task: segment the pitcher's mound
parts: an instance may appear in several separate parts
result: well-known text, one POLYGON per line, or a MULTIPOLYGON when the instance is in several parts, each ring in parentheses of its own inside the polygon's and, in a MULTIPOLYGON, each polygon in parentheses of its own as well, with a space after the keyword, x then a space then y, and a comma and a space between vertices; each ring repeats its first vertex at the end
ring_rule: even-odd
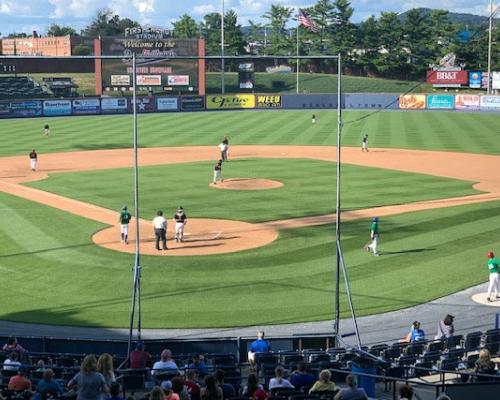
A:
POLYGON ((210 186, 216 188, 220 189, 237 190, 260 190, 273 189, 278 188, 283 186, 282 182, 275 180, 255 178, 233 178, 222 181, 215 184, 210 182, 210 186))
POLYGON ((488 302, 487 299, 487 293, 478 293, 474 295, 473 294, 472 299, 473 301, 480 304, 489 306, 500 307, 500 298, 491 298, 492 302, 488 302))

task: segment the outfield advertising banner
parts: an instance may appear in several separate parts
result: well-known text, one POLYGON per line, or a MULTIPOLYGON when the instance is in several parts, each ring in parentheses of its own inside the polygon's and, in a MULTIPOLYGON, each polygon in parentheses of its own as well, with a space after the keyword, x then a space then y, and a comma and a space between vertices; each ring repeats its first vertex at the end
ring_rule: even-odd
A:
POLYGON ((484 110, 500 110, 500 96, 481 96, 480 101, 480 108, 484 110))
POLYGON ((107 114, 126 113, 128 110, 128 102, 126 98, 101 98, 101 105, 102 113, 107 114))
MULTIPOLYGON (((155 110, 155 101, 154 97, 137 97, 136 101, 137 107, 137 112, 140 113, 147 113, 154 112, 155 110)), ((133 101, 131 98, 130 105, 130 112, 133 112, 133 101)))
POLYGON ((492 72, 492 75, 491 88, 495 90, 500 90, 500 72, 492 72))
POLYGON ((478 110, 480 106, 480 95, 460 94, 455 96, 455 108, 457 109, 478 110))
POLYGON ((178 111, 179 107, 179 102, 177 97, 157 97, 156 100, 156 105, 157 111, 178 111))
POLYGON ((73 100, 73 115, 93 115, 100 114, 101 109, 100 104, 100 100, 96 98, 92 99, 79 99, 73 100))
POLYGON ((426 105, 426 95, 420 94, 406 94, 408 95, 404 95, 400 96, 399 101, 399 108, 402 109, 425 109, 426 105))
POLYGON ((264 95, 258 95, 257 94, 256 99, 257 108, 281 108, 282 106, 282 96, 280 95, 270 95, 272 96, 264 95))
POLYGON ((255 96, 248 94, 236 94, 234 95, 208 95, 206 98, 207 105, 207 109, 213 110, 234 109, 251 109, 255 108, 255 96))
POLYGON ((43 115, 48 116, 53 116, 72 115, 72 105, 70 100, 43 100, 43 115))
POLYGON ((450 110, 454 109, 454 96, 452 95, 428 95, 427 98, 427 108, 430 109, 445 109, 450 110))
POLYGON ((204 96, 190 96, 188 97, 181 97, 181 110, 184 111, 197 111, 204 110, 205 108, 205 100, 204 96))
POLYGON ((343 95, 343 107, 351 109, 399 109, 399 95, 383 94, 376 94, 360 93, 358 94, 347 94, 343 95))
POLYGON ((469 87, 475 89, 480 89, 482 85, 482 72, 475 71, 473 72, 469 72, 469 87))
POLYGON ((282 95, 282 109, 333 109, 337 108, 338 100, 336 94, 316 94, 308 95, 293 94, 289 95, 282 95))
POLYGON ((3 102, 0 103, 0 118, 23 117, 33 117, 42 116, 42 102, 37 100, 32 101, 3 102))

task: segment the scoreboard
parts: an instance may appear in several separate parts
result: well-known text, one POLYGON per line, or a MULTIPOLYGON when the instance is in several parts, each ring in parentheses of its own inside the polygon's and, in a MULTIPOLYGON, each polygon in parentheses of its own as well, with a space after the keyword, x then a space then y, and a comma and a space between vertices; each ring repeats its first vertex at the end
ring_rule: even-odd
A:
POLYGON ((198 57, 198 39, 178 39, 172 38, 169 30, 145 28, 131 28, 126 31, 125 37, 121 38, 113 37, 101 37, 101 55, 124 56, 120 59, 101 59, 101 75, 103 92, 116 91, 130 91, 133 85, 132 78, 132 55, 135 54, 136 60, 136 74, 137 80, 136 84, 138 89, 155 93, 197 93, 199 88, 199 59, 172 59, 172 57, 191 56, 198 57))

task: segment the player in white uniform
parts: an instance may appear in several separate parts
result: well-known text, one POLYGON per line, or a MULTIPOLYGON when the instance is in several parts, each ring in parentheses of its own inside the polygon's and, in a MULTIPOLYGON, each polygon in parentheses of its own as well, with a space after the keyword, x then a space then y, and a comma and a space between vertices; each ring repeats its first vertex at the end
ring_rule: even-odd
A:
POLYGON ((36 171, 37 167, 37 154, 34 148, 31 153, 30 151, 29 157, 30 159, 30 166, 32 171, 36 171))
POLYGON ((183 242, 184 234, 184 229, 185 225, 187 222, 187 216, 184 212, 183 208, 179 207, 175 215, 174 214, 175 226, 175 241, 178 242, 183 242))
POLYGON ((213 184, 216 184, 218 181, 223 182, 222 169, 222 160, 219 160, 215 166, 214 169, 214 173, 213 184))

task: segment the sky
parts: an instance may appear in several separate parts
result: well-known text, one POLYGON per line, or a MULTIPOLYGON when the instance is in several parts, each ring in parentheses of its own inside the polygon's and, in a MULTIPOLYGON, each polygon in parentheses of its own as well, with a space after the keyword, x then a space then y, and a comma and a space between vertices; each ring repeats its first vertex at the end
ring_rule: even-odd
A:
MULTIPOLYGON (((51 24, 68 25, 79 31, 88 24, 98 9, 107 7, 122 17, 128 17, 146 25, 168 27, 185 12, 199 21, 205 14, 212 12, 220 12, 222 0, 185 0, 181 1, 171 0, 0 0, 0 32, 3 37, 14 32, 30 32, 34 30, 43 34, 51 24)), ((373 14, 377 16, 382 11, 403 12, 414 7, 437 7, 454 12, 471 13, 481 15, 488 15, 488 8, 489 0, 371 0, 350 0, 354 10, 353 22, 358 22, 373 14)), ((247 25, 249 19, 262 23, 261 15, 269 9, 271 4, 279 4, 290 7, 305 7, 315 4, 316 0, 224 0, 226 9, 233 9, 238 13, 240 25, 247 25)))

